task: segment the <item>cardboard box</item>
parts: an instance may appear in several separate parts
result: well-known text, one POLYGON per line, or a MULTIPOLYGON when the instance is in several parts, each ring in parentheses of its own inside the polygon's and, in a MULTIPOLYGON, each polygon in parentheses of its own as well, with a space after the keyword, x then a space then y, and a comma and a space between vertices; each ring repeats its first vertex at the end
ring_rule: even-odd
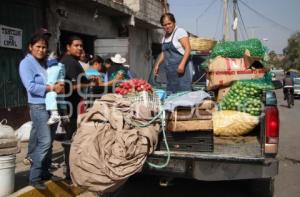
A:
POLYGON ((227 86, 231 85, 231 83, 237 80, 248 79, 254 79, 263 77, 265 73, 265 69, 256 69, 254 70, 249 68, 252 62, 249 58, 230 58, 216 57, 216 58, 210 61, 209 66, 208 78, 209 82, 208 85, 208 89, 211 90, 219 88, 221 86, 227 86))

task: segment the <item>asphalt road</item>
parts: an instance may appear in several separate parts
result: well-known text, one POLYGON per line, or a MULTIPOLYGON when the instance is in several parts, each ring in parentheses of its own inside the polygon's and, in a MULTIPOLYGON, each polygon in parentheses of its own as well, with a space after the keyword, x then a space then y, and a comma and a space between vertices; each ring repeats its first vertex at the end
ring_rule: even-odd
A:
MULTIPOLYGON (((277 90, 276 92, 278 100, 278 106, 280 113, 280 144, 278 158, 280 161, 279 173, 275 180, 275 197, 300 197, 300 117, 300 99, 295 100, 295 105, 292 109, 287 108, 287 104, 283 99, 282 90, 277 90)), ((241 181, 219 182, 205 182, 179 179, 174 181, 172 186, 166 187, 160 187, 158 177, 144 176, 142 177, 135 177, 127 182, 120 192, 118 197, 155 197, 159 196, 166 197, 172 196, 173 197, 191 196, 214 197, 248 197, 252 196, 249 187, 249 182, 247 181, 239 182, 241 181)))

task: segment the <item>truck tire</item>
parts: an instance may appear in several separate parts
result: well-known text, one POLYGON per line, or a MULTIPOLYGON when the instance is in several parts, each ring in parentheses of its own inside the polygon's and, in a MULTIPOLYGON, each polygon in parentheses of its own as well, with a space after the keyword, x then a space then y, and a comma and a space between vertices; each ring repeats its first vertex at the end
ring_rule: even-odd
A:
POLYGON ((251 181, 251 190, 252 196, 257 197, 273 197, 274 193, 274 179, 272 178, 267 178, 263 179, 255 179, 251 181))

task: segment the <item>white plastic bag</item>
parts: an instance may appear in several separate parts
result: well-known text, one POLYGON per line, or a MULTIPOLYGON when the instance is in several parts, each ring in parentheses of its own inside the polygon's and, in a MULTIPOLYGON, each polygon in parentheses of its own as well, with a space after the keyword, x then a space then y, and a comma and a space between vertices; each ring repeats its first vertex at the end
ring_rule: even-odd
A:
POLYGON ((59 135, 66 134, 66 132, 61 122, 62 121, 60 121, 57 127, 56 134, 59 135))
POLYGON ((15 137, 14 133, 14 129, 10 126, 7 125, 7 121, 8 120, 4 119, 0 122, 0 139, 14 139, 15 137))
POLYGON ((29 122, 24 123, 21 127, 16 130, 15 135, 17 136, 18 140, 22 141, 20 142, 25 142, 29 141, 31 129, 32 129, 32 121, 27 121, 29 122))

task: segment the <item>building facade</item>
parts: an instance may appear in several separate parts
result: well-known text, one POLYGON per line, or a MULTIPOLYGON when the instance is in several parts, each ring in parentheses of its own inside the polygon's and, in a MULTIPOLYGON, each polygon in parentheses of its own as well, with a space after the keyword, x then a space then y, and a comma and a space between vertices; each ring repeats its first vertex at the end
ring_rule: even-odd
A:
POLYGON ((38 28, 43 27, 48 29, 52 34, 50 41, 50 50, 63 54, 66 42, 66 38, 71 35, 79 35, 83 40, 86 53, 91 54, 97 54, 105 58, 111 57, 116 53, 121 53, 126 59, 132 70, 141 78, 147 79, 151 71, 153 62, 153 54, 158 52, 153 52, 153 45, 160 43, 162 34, 160 30, 159 18, 162 14, 165 1, 157 0, 49 0, 45 1, 35 0, 1 0, 0 9, 0 22, 1 32, 17 32, 15 35, 0 34, 1 41, 7 39, 6 43, 16 43, 15 47, 0 45, 0 65, 1 69, 0 88, 1 93, 0 102, 0 109, 9 109, 27 105, 26 92, 21 83, 18 72, 18 66, 20 61, 26 53, 26 46, 30 37, 38 28), (9 31, 4 31, 3 28, 9 29, 9 31))

